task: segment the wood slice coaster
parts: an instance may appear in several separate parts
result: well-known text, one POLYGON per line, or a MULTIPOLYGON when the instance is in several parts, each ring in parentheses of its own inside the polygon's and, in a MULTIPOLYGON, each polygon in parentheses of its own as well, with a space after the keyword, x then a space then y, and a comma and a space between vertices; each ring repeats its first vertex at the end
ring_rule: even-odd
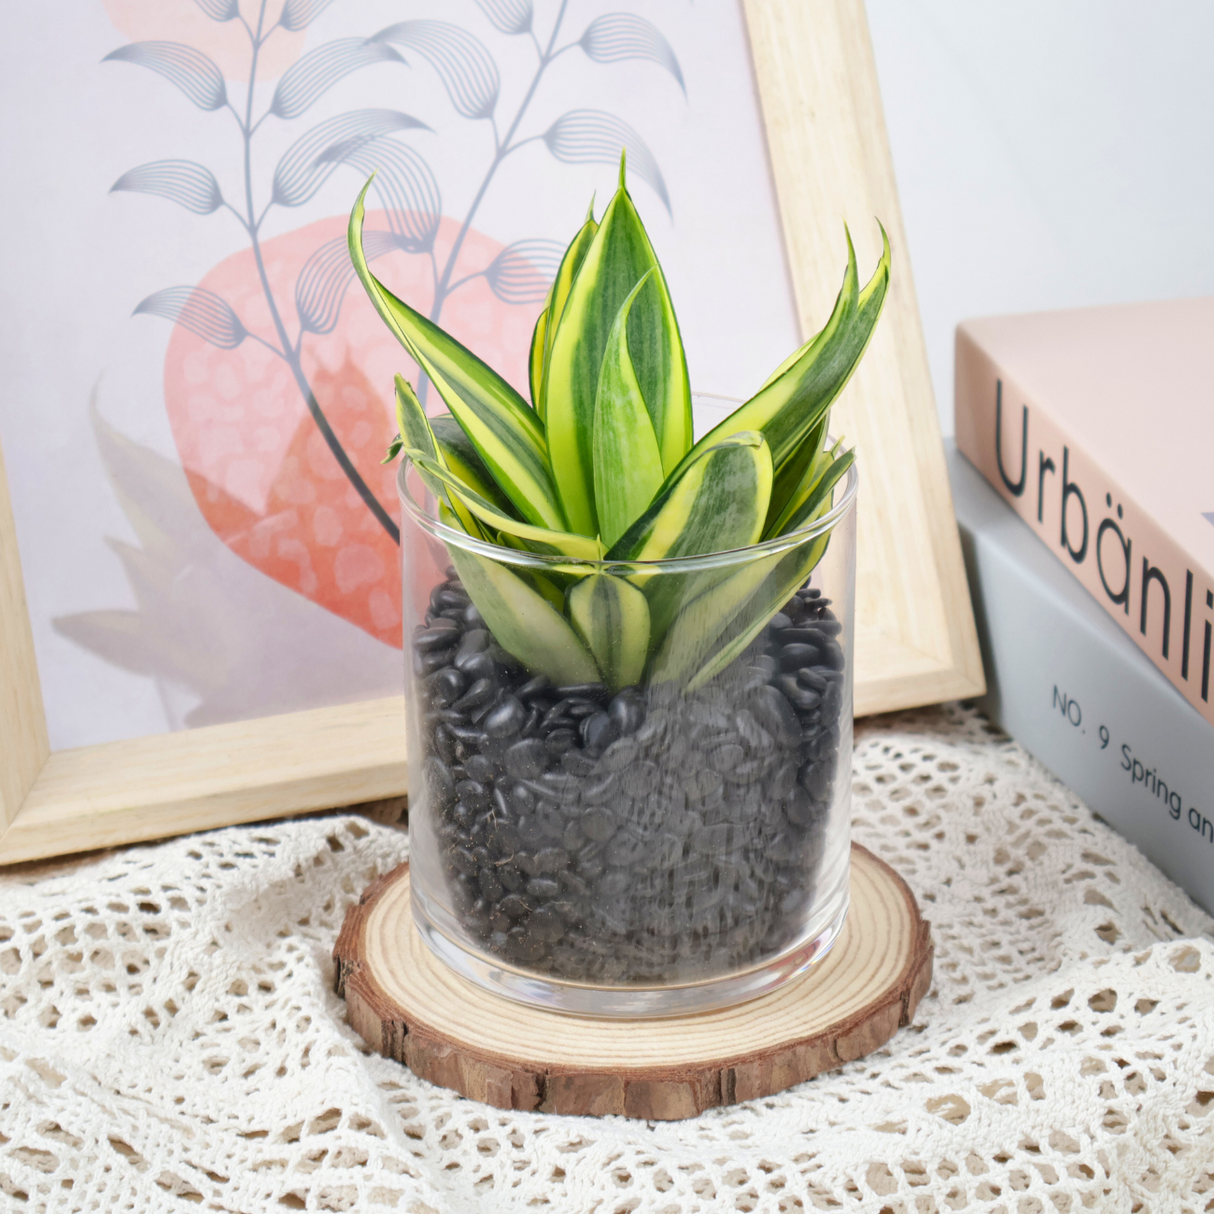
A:
POLYGON ((685 1119, 711 1107, 765 1097, 872 1052, 909 1021, 931 981, 932 951, 929 928, 905 882, 887 865, 861 846, 852 844, 849 917, 832 950, 806 973, 775 991, 742 1004, 703 1013, 658 1019, 603 1019, 534 1009, 488 992, 452 972, 426 946, 412 920, 407 863, 375 881, 348 912, 334 949, 338 993, 347 999, 349 1022, 372 1048, 409 1066, 419 1077, 495 1107, 593 1115, 618 1114, 647 1119, 685 1119))

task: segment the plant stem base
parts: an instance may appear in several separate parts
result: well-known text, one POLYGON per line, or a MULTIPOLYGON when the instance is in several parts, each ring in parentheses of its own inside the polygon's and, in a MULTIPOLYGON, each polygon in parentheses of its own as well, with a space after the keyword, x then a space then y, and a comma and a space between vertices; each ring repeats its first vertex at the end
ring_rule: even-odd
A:
POLYGON ((616 1020, 546 1011, 489 992, 454 973, 426 944, 413 921, 407 864, 376 880, 348 913, 334 950, 338 993, 346 997, 350 1023, 372 1048, 407 1065, 420 1077, 496 1107, 584 1115, 619 1114, 648 1119, 678 1119, 696 1115, 707 1108, 765 1097, 872 1052, 910 1021, 931 980, 932 950, 929 928, 907 886, 892 869, 863 848, 853 844, 849 914, 830 952, 804 974, 749 1002, 695 1015, 616 1020))

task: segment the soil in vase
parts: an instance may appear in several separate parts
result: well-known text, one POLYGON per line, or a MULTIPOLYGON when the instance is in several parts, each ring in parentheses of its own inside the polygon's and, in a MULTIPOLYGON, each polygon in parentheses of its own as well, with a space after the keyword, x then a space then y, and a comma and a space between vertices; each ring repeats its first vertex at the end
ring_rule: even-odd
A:
POLYGON ((432 830, 453 913, 475 947, 509 964, 558 980, 595 984, 648 985, 705 979, 759 964, 800 942, 815 898, 840 756, 845 654, 837 640, 841 626, 817 588, 800 588, 743 655, 701 689, 689 694, 668 683, 609 692, 602 684, 556 687, 544 676, 535 677, 498 645, 453 570, 448 570, 412 640, 415 685, 420 697, 425 794, 420 816, 432 830))

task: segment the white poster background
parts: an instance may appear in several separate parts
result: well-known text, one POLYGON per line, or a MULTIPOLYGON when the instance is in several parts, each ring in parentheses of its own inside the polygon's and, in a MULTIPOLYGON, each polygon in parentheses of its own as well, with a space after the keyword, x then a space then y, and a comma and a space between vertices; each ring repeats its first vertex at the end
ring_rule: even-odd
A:
MULTIPOLYGON (((192 0, 47 0, 6 9, 0 78, 5 173, 0 183, 3 374, 0 427, 52 744, 56 749, 397 693, 403 678, 400 652, 267 576, 232 553, 207 525, 186 484, 165 406, 165 360, 173 325, 155 316, 131 316, 135 304, 163 287, 196 283, 219 262, 248 246, 248 237, 228 210, 199 216, 166 199, 109 189, 127 170, 161 159, 186 159, 212 168, 226 198, 243 199, 240 134, 230 112, 201 110, 161 75, 132 63, 101 60, 126 42, 156 37, 154 21, 206 23, 192 0), (70 639, 56 620, 109 612, 123 636, 120 666, 70 639)), ((568 0, 558 45, 574 41, 600 13, 631 10, 654 22, 674 50, 686 88, 653 60, 594 63, 576 46, 550 65, 520 126, 520 134, 540 134, 567 110, 598 108, 626 121, 648 145, 666 183, 671 211, 635 173, 629 184, 668 275, 696 389, 740 397, 752 393, 799 340, 744 29, 737 0, 675 0, 662 4, 568 0)), ((405 111, 432 127, 398 135, 427 160, 442 189, 443 214, 462 221, 494 151, 490 123, 462 118, 424 57, 400 47, 405 63, 378 63, 341 79, 297 119, 267 118, 254 141, 254 195, 264 205, 276 160, 302 134, 333 114, 376 106, 405 111)), ((472 225, 501 244, 541 237, 567 242, 596 191, 600 214, 616 183, 611 164, 562 164, 537 140, 503 162, 472 225)), ((480 38, 501 71, 497 116, 512 117, 534 73, 538 55, 529 38, 499 33, 472 0, 336 0, 298 39, 306 50, 340 37, 367 37, 396 22, 428 18, 457 24, 480 38)), ((361 180, 346 167, 301 208, 270 212, 263 240, 327 217, 346 216, 361 180)), ((535 31, 546 44, 560 0, 535 0, 535 31)), ((262 114, 273 96, 274 80, 258 85, 253 113, 262 114)), ((245 84, 229 78, 228 96, 243 111, 245 84)), ((258 0, 242 0, 242 14, 256 24, 258 0)))

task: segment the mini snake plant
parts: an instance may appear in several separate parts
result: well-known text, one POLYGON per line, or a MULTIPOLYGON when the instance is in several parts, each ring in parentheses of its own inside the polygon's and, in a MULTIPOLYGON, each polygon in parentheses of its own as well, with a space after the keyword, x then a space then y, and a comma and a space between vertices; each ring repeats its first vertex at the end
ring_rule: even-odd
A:
POLYGON ((349 248, 354 267, 379 314, 431 382, 450 412, 428 418, 411 384, 395 378, 399 432, 387 458, 405 451, 436 500, 440 522, 476 540, 546 557, 528 567, 452 541, 447 547, 465 588, 503 649, 558 685, 604 682, 612 688, 671 679, 693 691, 739 656, 821 560, 829 534, 773 545, 756 559, 681 572, 649 563, 745 548, 806 529, 830 510, 836 486, 854 461, 854 453, 826 443, 830 408, 860 361, 882 310, 891 273, 888 239, 872 279, 861 290, 850 235, 847 268, 833 312, 823 329, 786 359, 754 396, 697 442, 693 442, 690 386, 681 336, 664 275, 626 186, 623 156, 618 188, 599 222, 590 213, 568 247, 535 328, 530 353, 531 404, 474 354, 391 292, 370 273, 362 243, 366 183, 350 215, 349 248))

